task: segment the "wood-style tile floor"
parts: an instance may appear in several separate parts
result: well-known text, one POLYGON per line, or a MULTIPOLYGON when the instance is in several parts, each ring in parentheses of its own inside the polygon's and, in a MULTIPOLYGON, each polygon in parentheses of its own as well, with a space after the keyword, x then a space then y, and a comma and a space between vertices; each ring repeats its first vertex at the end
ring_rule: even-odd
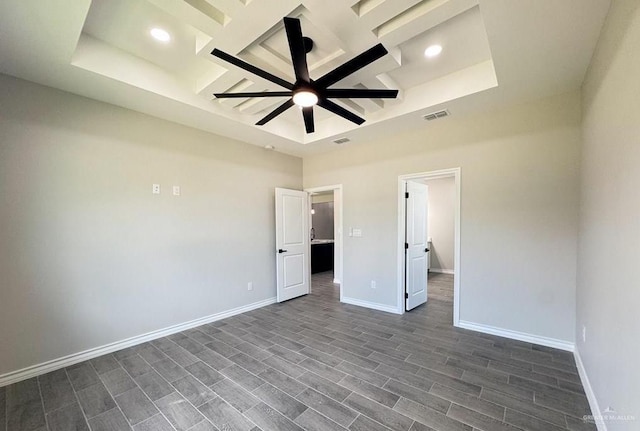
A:
POLYGON ((438 430, 523 430, 540 431, 596 429, 581 419, 590 412, 571 353, 458 329, 452 326, 452 276, 430 274, 430 302, 403 316, 395 315, 338 303, 339 288, 331 282, 331 273, 314 275, 312 294, 281 304, 273 305, 124 350, 0 389, 0 430, 14 431, 129 430, 141 431, 270 430, 340 430, 363 431, 392 430, 415 431, 438 430))

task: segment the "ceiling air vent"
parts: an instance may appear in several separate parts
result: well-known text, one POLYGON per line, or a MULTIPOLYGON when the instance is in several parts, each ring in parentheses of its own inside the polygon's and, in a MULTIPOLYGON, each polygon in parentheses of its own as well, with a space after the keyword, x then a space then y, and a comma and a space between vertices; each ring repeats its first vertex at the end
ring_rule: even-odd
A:
POLYGON ((351 139, 344 137, 342 138, 340 138, 333 141, 336 144, 343 144, 351 141, 349 140, 351 139))
POLYGON ((449 116, 450 116, 450 114, 448 110, 443 110, 441 111, 440 111, 428 114, 423 117, 426 121, 431 121, 443 118, 449 116))

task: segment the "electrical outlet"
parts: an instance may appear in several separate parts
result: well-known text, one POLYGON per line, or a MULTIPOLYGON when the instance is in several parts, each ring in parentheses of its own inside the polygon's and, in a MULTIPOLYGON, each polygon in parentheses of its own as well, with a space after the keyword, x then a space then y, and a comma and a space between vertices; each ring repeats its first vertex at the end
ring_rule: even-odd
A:
POLYGON ((173 195, 176 196, 180 196, 181 192, 180 186, 173 185, 173 195))
POLYGON ((153 184, 152 187, 152 193, 155 194, 160 194, 160 184, 153 184))
POLYGON ((375 280, 372 280, 371 283, 371 287, 372 289, 376 289, 377 285, 375 280))
POLYGON ((582 339, 583 343, 586 343, 586 327, 587 326, 583 325, 582 330, 582 339))
POLYGON ((252 282, 248 282, 247 287, 248 291, 252 291, 253 289, 253 284, 252 282))

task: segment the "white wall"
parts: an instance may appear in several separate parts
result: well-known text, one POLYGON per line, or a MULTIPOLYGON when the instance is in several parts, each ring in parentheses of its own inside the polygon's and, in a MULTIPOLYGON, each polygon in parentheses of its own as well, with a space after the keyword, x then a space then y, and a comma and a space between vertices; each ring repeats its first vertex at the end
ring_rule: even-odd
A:
POLYGON ((275 297, 274 187, 302 188, 302 160, 108 105, 0 75, 0 374, 215 313, 275 297), (173 197, 169 191, 172 185, 182 186, 182 197, 173 197), (152 183, 162 184, 162 195, 151 194, 152 183), (254 291, 247 291, 247 282, 253 281, 254 291))
POLYGON ((397 259, 397 191, 399 175, 461 166, 461 290, 460 316, 462 320, 572 342, 574 338, 578 189, 578 169, 580 134, 580 96, 576 92, 471 118, 453 117, 424 125, 422 129, 395 136, 392 141, 382 140, 348 144, 333 152, 304 159, 304 187, 313 187, 328 184, 343 184, 344 212, 344 229, 359 228, 363 230, 362 238, 344 236, 343 295, 349 298, 397 307, 396 263, 397 259), (371 289, 371 280, 377 280, 377 289, 371 289))
POLYGON ((432 238, 432 242, 430 252, 430 266, 431 270, 436 271, 453 272, 454 268, 455 234, 455 202, 456 196, 455 179, 452 177, 425 181, 429 189, 428 235, 432 238))
POLYGON ((620 415, 634 415, 635 421, 608 421, 608 430, 640 430, 640 369, 637 362, 640 357, 640 273, 638 267, 640 259, 640 114, 640 3, 636 0, 614 0, 583 89, 583 127, 582 174, 577 301, 577 335, 579 351, 600 409, 611 407, 620 415), (581 341, 583 326, 586 326, 586 344, 581 341))

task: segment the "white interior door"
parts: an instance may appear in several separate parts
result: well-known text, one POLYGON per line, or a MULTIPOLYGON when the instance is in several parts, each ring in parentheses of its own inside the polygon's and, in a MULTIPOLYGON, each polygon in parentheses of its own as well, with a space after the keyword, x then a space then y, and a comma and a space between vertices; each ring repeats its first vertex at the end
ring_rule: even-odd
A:
POLYGON ((428 185, 409 181, 406 184, 406 206, 405 273, 406 311, 410 310, 426 302, 428 283, 427 260, 429 250, 427 246, 428 231, 428 185))
POLYGON ((276 188, 275 194, 276 204, 276 237, 277 283, 277 301, 282 302, 309 293, 310 283, 309 279, 310 267, 309 228, 308 223, 309 217, 308 200, 308 192, 276 188))

